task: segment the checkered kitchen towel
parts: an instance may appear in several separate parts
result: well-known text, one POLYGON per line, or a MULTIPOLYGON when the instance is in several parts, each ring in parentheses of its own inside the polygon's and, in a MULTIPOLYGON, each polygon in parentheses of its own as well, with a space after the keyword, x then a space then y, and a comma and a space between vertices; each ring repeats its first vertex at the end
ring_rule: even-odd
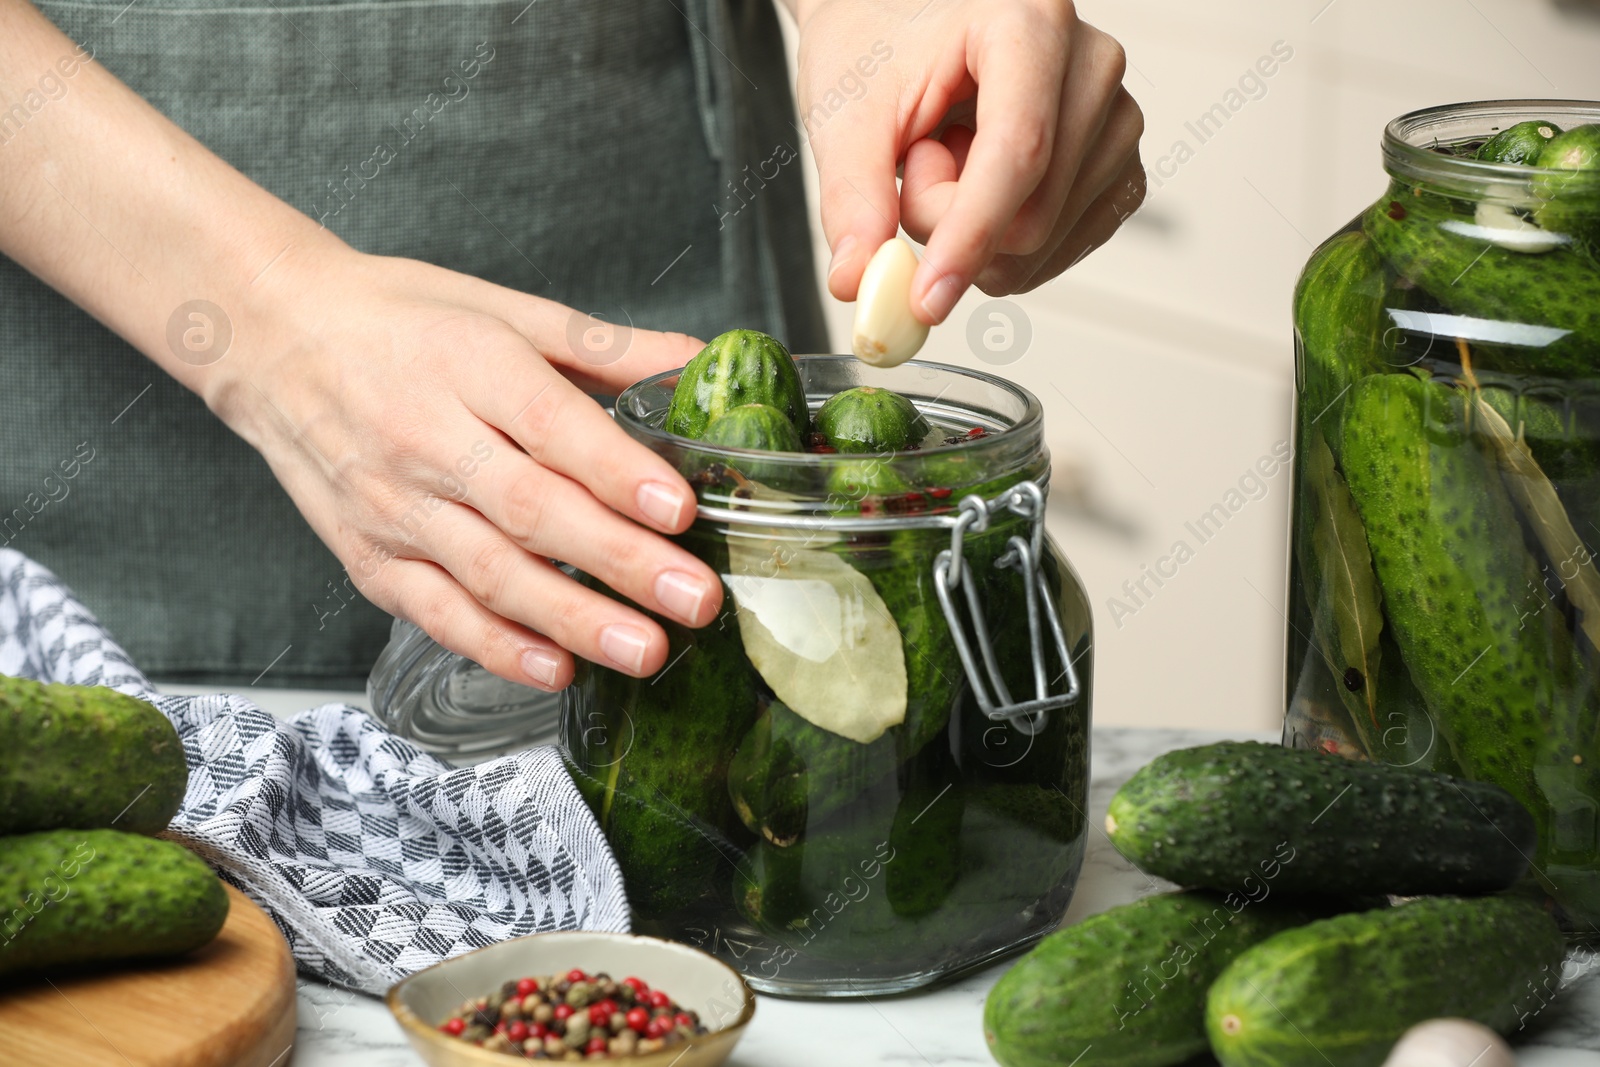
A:
POLYGON ((149 700, 175 722, 190 764, 189 792, 167 835, 194 849, 270 913, 288 939, 301 971, 365 992, 380 993, 401 977, 447 957, 522 934, 561 929, 627 931, 629 922, 621 875, 598 827, 551 747, 538 748, 456 770, 389 733, 365 712, 338 703, 308 710, 283 723, 240 696, 164 697, 158 693, 94 617, 50 571, 11 549, 0 549, 0 673, 84 685, 104 685, 149 700))

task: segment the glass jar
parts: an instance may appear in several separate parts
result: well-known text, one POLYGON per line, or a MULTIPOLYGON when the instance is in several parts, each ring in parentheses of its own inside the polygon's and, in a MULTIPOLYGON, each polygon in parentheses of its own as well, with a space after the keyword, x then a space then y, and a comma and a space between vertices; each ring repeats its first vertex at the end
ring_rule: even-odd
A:
POLYGON ((938 431, 922 449, 879 457, 746 451, 705 445, 660 430, 677 373, 646 379, 617 398, 616 417, 629 434, 672 462, 698 488, 700 516, 679 542, 723 576, 727 593, 721 618, 696 631, 662 620, 671 642, 666 667, 645 680, 582 663, 563 712, 563 740, 573 775, 608 836, 624 875, 637 931, 695 944, 735 967, 763 992, 841 997, 903 991, 961 972, 1028 945, 1055 926, 1069 905, 1086 840, 1092 613, 1080 582, 1042 527, 1049 468, 1037 398, 991 375, 916 362, 878 371, 845 356, 797 359, 811 406, 868 380, 910 398, 938 431), (825 692, 824 711, 903 693, 904 718, 875 738, 845 735, 791 710, 825 692))
POLYGON ((1528 888, 1553 897, 1571 928, 1592 933, 1600 921, 1600 703, 1596 691, 1596 650, 1600 635, 1600 580, 1591 551, 1600 545, 1600 174, 1473 159, 1476 144, 1524 120, 1566 129, 1600 122, 1600 104, 1534 100, 1454 105, 1410 113, 1387 126, 1382 149, 1390 184, 1380 199, 1312 254, 1295 293, 1297 401, 1284 743, 1497 782, 1534 813, 1541 837, 1528 888))
POLYGON ((467 761, 515 748, 555 743, 559 733, 561 696, 500 679, 474 662, 445 649, 412 623, 396 618, 388 642, 368 677, 367 693, 374 716, 392 732, 429 751, 467 761))

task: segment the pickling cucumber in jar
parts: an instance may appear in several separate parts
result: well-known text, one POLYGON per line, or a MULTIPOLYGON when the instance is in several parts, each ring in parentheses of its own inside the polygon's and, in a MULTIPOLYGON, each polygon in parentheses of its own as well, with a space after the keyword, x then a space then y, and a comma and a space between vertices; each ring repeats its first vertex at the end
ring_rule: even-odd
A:
POLYGON ((664 623, 671 645, 666 667, 642 680, 587 663, 565 697, 563 745, 570 770, 617 855, 638 932, 684 941, 718 955, 762 991, 796 995, 866 995, 909 990, 1026 948, 1061 920, 1084 855, 1092 665, 1091 611, 1081 583, 1041 527, 1049 470, 1038 400, 1015 385, 981 373, 915 362, 871 371, 849 357, 782 355, 781 345, 742 335, 712 342, 713 354, 680 372, 644 380, 617 398, 618 423, 685 473, 699 495, 697 521, 675 540, 723 577, 722 617, 698 631, 664 623), (961 580, 943 604, 934 567, 962 515, 961 580), (993 659, 1003 685, 981 672, 992 711, 981 709, 959 647, 964 636, 974 669, 993 659), (1017 703, 1039 700, 1039 714, 1006 716, 1017 703), (805 397, 807 413, 789 415, 789 396, 805 397), (804 427, 798 452, 784 424, 804 427), (1027 611, 1026 581, 1035 587, 1035 613, 1027 611), (1043 662, 1035 665, 1033 619, 1043 662))
POLYGON ((1388 189, 1313 253, 1298 282, 1294 306, 1297 376, 1284 743, 1400 766, 1453 773, 1502 786, 1534 814, 1540 844, 1522 890, 1548 900, 1574 937, 1600 934, 1600 569, 1600 319, 1600 105, 1557 101, 1505 101, 1431 108, 1390 122, 1382 142, 1388 189))

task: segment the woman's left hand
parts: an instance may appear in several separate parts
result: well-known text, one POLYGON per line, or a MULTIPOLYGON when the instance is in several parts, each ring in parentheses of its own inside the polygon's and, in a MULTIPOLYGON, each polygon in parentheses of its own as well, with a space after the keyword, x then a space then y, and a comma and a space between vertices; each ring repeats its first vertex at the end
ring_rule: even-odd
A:
POLYGON ((1026 291, 1058 275, 1107 239, 1144 199, 1145 179, 1137 150, 1144 116, 1123 86, 1124 50, 1114 39, 1078 19, 1071 0, 897 0, 867 4, 849 0, 790 0, 800 26, 799 109, 818 164, 823 229, 833 253, 828 287, 839 300, 854 300, 866 261, 900 226, 927 249, 912 285, 912 309, 925 323, 941 322, 971 283, 994 295, 1026 291))

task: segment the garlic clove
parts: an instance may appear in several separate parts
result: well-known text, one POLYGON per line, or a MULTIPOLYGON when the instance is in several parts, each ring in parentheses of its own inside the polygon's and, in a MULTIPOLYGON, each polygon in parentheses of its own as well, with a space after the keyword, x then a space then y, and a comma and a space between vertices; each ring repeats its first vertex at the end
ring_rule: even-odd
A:
POLYGON ((852 340, 852 350, 856 357, 867 364, 885 368, 900 365, 916 354, 926 339, 930 328, 913 315, 910 303, 911 284, 919 261, 910 245, 893 236, 875 252, 865 269, 859 288, 852 340))
POLYGON ((1492 1030, 1476 1022, 1453 1018, 1438 1018, 1417 1024, 1409 1029, 1394 1046, 1383 1067, 1515 1067, 1517 1059, 1503 1039, 1492 1030))

